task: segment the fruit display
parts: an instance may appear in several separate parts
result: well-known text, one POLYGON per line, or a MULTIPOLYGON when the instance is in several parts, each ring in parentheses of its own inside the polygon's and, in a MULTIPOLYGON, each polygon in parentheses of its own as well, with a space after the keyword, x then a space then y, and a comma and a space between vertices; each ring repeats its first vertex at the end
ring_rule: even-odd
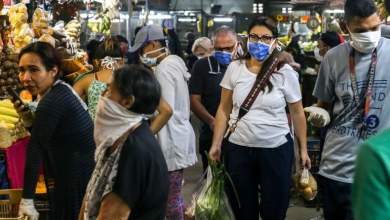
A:
POLYGON ((67 23, 64 28, 65 30, 65 34, 67 38, 68 42, 68 48, 72 49, 71 50, 71 54, 74 55, 80 47, 80 40, 81 28, 81 24, 79 20, 75 19, 67 23))
POLYGON ((18 57, 16 54, 12 54, 11 50, 7 50, 0 54, 0 97, 4 97, 7 95, 6 90, 7 87, 11 87, 16 90, 20 90, 22 87, 20 83, 19 84, 18 74, 19 70, 17 60, 18 62, 18 57))
POLYGON ((23 138, 30 135, 26 129, 25 129, 20 119, 19 115, 16 111, 14 107, 12 102, 8 99, 4 99, 6 100, 0 100, 0 148, 6 148, 12 145, 15 141, 23 138))
POLYGON ((314 51, 314 50, 318 45, 317 41, 301 42, 300 40, 299 44, 300 46, 304 51, 305 52, 310 52, 314 51))
POLYGON ((51 35, 53 31, 51 27, 49 25, 47 12, 40 8, 37 8, 34 13, 33 15, 32 22, 31 26, 34 33, 35 38, 39 38, 43 35, 46 34, 51 35))
POLYGON ((104 35, 109 35, 111 32, 111 22, 110 17, 104 14, 100 14, 91 21, 88 22, 88 27, 92 32, 106 34, 104 35))
POLYGON ((4 100, 0 100, 0 122, 8 128, 15 128, 15 126, 18 122, 19 120, 19 116, 15 109, 14 108, 13 104, 10 100, 6 99, 4 100))
POLYGON ((314 199, 316 197, 318 190, 317 182, 310 172, 305 168, 302 172, 301 174, 296 174, 293 179, 294 180, 295 188, 302 196, 305 200, 310 201, 314 199))
POLYGON ((8 14, 12 30, 11 37, 13 41, 13 45, 9 45, 10 48, 13 49, 13 52, 17 53, 21 52, 19 51, 33 41, 34 34, 29 25, 27 22, 28 18, 27 8, 25 4, 21 3, 20 3, 10 7, 8 14))

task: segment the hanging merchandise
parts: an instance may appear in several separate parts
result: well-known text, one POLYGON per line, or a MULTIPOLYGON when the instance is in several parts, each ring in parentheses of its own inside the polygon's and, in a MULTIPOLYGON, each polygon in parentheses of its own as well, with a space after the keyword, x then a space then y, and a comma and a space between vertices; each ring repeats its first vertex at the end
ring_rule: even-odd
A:
POLYGON ((49 27, 48 17, 47 12, 40 8, 37 8, 34 13, 33 15, 32 22, 32 29, 34 33, 34 36, 37 38, 41 37, 44 34, 52 34, 53 30, 49 27))
POLYGON ((68 22, 77 17, 79 12, 84 6, 84 2, 81 0, 52 0, 51 3, 53 15, 53 20, 55 21, 59 21, 61 20, 65 22, 68 22))
POLYGON ((80 47, 80 40, 81 28, 81 24, 79 20, 74 19, 67 24, 66 23, 65 29, 65 33, 67 40, 67 47, 70 51, 71 56, 72 55, 75 55, 77 51, 80 47))
POLYGON ((120 0, 104 0, 100 3, 102 3, 103 11, 110 19, 115 19, 120 18, 120 13, 119 11, 121 7, 121 3, 120 0))
POLYGON ((99 13, 95 18, 89 21, 88 24, 88 29, 89 27, 91 31, 95 33, 101 33, 105 35, 110 35, 111 31, 111 20, 108 15, 101 13, 99 13))
POLYGON ((14 53, 19 53, 21 49, 28 45, 28 44, 32 42, 34 35, 34 34, 29 25, 27 22, 28 18, 27 8, 24 4, 21 3, 14 5, 9 9, 8 14, 9 19, 11 24, 12 33, 11 34, 11 45, 7 45, 12 49, 14 53))

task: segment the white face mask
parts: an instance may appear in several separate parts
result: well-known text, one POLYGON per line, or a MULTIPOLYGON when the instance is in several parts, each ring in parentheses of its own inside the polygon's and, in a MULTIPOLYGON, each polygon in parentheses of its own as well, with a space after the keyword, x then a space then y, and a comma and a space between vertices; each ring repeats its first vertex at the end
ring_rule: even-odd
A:
POLYGON ((371 53, 378 45, 381 35, 380 29, 376 31, 372 31, 361 33, 350 33, 351 39, 352 39, 351 46, 358 51, 362 53, 371 53))
POLYGON ((317 61, 322 62, 323 58, 324 57, 320 55, 320 50, 317 46, 314 50, 314 54, 317 61))
POLYGON ((140 57, 141 62, 150 67, 158 65, 157 64, 158 58, 163 57, 161 56, 167 55, 167 52, 161 54, 156 57, 148 57, 147 55, 155 53, 166 49, 167 48, 163 47, 146 53, 144 55, 140 57))

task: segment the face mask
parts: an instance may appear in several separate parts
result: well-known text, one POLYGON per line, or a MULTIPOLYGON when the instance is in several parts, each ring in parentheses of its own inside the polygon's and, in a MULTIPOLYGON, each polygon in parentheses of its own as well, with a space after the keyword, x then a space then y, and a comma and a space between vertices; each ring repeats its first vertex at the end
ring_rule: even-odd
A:
POLYGON ((147 55, 155 53, 165 49, 167 48, 163 47, 146 53, 142 56, 140 58, 141 62, 146 65, 150 67, 158 65, 157 64, 158 58, 159 58, 166 55, 168 53, 163 53, 159 55, 156 57, 151 57, 147 56, 147 55))
POLYGON ((232 54, 231 52, 221 51, 215 51, 214 54, 215 59, 217 60, 219 64, 224 65, 229 65, 231 63, 232 59, 232 54))
POLYGON ((324 57, 320 55, 320 50, 317 46, 314 50, 314 54, 317 61, 322 62, 323 58, 324 57))
POLYGON ((259 61, 263 61, 271 54, 273 42, 269 45, 265 43, 259 42, 248 42, 248 50, 251 56, 255 58, 255 59, 259 61))
POLYGON ((372 31, 361 33, 350 33, 352 39, 351 46, 358 51, 362 53, 371 53, 378 45, 381 35, 381 34, 380 30, 376 31, 372 31))

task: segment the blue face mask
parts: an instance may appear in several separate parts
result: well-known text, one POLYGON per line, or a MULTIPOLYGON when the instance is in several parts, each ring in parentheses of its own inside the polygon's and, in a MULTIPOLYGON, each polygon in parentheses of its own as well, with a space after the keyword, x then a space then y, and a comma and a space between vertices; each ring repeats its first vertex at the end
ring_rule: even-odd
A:
POLYGON ((260 42, 248 42, 248 50, 251 56, 254 58, 259 61, 263 61, 269 56, 271 47, 270 45, 260 42))
POLYGON ((215 59, 217 60, 219 64, 224 65, 229 65, 231 63, 232 59, 232 54, 231 52, 221 51, 215 51, 214 54, 215 59))

